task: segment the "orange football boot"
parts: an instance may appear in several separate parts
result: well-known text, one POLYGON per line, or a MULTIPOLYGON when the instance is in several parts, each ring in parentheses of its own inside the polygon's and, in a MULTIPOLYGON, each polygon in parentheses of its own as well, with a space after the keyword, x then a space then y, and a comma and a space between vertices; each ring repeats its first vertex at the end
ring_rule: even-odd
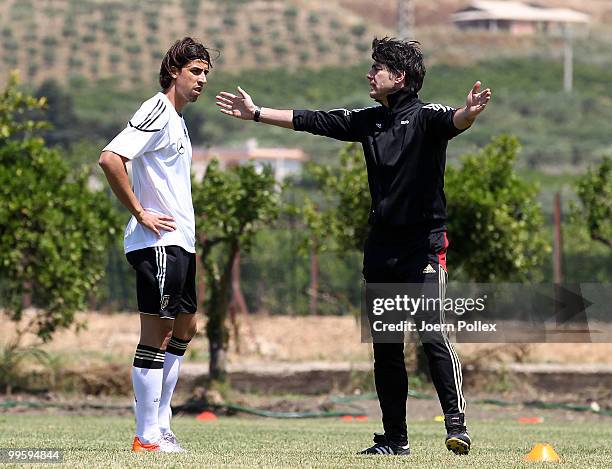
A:
POLYGON ((148 443, 142 443, 137 435, 136 437, 135 435, 132 447, 132 451, 135 452, 158 451, 160 451, 160 445, 156 443, 146 444, 148 443))

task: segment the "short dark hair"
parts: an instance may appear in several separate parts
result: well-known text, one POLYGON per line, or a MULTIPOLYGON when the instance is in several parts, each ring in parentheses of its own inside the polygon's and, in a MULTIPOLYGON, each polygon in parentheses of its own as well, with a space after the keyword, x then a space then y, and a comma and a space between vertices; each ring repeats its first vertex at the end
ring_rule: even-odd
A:
POLYGON ((405 73, 405 85, 411 92, 416 94, 421 89, 426 72, 419 41, 404 41, 393 38, 385 37, 381 39, 374 38, 372 45, 372 59, 377 62, 385 66, 391 73, 398 74, 405 73))
POLYGON ((165 92, 171 85, 173 79, 172 74, 172 68, 179 70, 191 61, 198 60, 202 60, 208 63, 209 67, 212 67, 211 57, 208 49, 202 44, 190 37, 185 37, 175 42, 166 53, 161 63, 159 75, 159 83, 165 92))

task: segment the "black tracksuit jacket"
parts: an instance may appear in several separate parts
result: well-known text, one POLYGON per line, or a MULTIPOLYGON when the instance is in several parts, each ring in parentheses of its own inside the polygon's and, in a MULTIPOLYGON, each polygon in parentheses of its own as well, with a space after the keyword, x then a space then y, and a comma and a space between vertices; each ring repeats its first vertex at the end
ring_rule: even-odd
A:
POLYGON ((369 186, 372 202, 368 223, 376 227, 408 228, 415 227, 428 227, 434 230, 443 229, 446 218, 446 201, 444 193, 444 176, 447 142, 463 131, 455 128, 452 118, 456 109, 438 104, 425 104, 404 88, 388 96, 389 107, 379 106, 353 110, 339 109, 328 111, 293 110, 293 129, 345 141, 361 142, 366 160, 369 186))

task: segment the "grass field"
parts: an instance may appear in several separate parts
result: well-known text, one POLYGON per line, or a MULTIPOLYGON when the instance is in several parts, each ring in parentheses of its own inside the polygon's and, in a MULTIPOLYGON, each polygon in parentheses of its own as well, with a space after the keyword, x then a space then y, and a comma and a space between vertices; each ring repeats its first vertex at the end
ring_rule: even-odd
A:
POLYGON ((441 424, 432 422, 414 422, 410 428, 412 455, 408 457, 356 456, 355 452, 369 443, 372 432, 379 429, 377 422, 345 422, 338 420, 288 420, 224 418, 211 422, 200 422, 190 417, 174 418, 174 429, 189 452, 185 454, 132 454, 129 450, 133 428, 133 419, 126 417, 92 417, 49 415, 5 415, 0 415, 0 448, 34 447, 45 448, 60 448, 64 450, 64 466, 77 467, 283 467, 345 468, 400 467, 429 467, 509 468, 541 466, 540 464, 523 462, 522 458, 536 442, 550 442, 561 456, 563 467, 598 468, 610 467, 612 463, 612 422, 560 422, 537 425, 523 425, 509 420, 492 422, 472 422, 470 427, 475 443, 472 453, 466 457, 453 456, 444 448, 441 424))

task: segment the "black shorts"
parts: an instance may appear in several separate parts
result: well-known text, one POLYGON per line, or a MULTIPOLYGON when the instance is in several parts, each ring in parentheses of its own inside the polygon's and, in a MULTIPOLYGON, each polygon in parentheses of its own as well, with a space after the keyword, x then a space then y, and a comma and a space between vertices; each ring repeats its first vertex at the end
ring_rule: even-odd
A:
POLYGON ((125 255, 129 262, 136 271, 137 275, 137 290, 138 308, 141 313, 153 315, 168 319, 175 319, 178 313, 195 313, 197 309, 196 288, 195 282, 196 272, 196 265, 195 254, 189 252, 178 246, 161 246, 146 248, 129 252, 125 255))

